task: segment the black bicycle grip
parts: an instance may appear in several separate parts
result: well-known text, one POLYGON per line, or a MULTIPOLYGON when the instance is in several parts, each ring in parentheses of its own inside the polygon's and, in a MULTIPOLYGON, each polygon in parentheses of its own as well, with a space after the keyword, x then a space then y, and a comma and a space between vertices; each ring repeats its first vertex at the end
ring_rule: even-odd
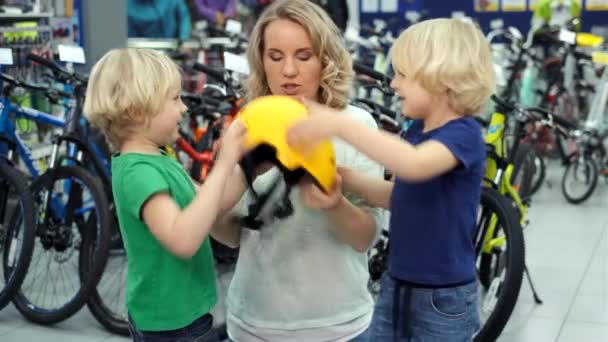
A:
POLYGON ((389 81, 389 78, 383 74, 372 69, 360 63, 356 62, 354 63, 353 64, 353 68, 356 73, 362 74, 370 77, 379 81, 389 81))
POLYGON ((52 89, 50 89, 49 92, 51 94, 55 94, 61 97, 66 98, 73 98, 74 96, 70 93, 65 92, 60 90, 52 89))
POLYGON ((182 100, 194 103, 198 105, 204 104, 219 107, 223 102, 219 100, 209 96, 194 94, 182 94, 181 96, 182 100))
POLYGON ((398 117, 400 115, 399 114, 392 110, 369 99, 357 98, 355 101, 362 103, 374 109, 375 110, 377 110, 383 114, 390 117, 394 119, 398 117))
POLYGON ((221 81, 225 81, 225 74, 223 70, 220 70, 201 63, 196 63, 193 65, 193 69, 197 71, 202 72, 213 78, 221 81))
MULTIPOLYGON (((491 100, 495 102, 499 107, 501 107, 507 111, 511 111, 515 109, 515 105, 508 101, 504 100, 499 97, 495 95, 491 95, 491 100)), ((499 111, 502 111, 502 109, 498 108, 499 111)))

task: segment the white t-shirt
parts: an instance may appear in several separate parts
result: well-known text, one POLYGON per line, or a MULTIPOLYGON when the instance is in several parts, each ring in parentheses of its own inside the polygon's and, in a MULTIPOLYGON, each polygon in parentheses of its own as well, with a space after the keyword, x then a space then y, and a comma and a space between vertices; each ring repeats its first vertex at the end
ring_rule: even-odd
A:
MULTIPOLYGON (((334 227, 324 212, 306 208, 300 198, 299 190, 295 186, 290 198, 294 208, 293 215, 284 220, 273 221, 258 231, 242 229, 239 258, 227 295, 227 323, 229 336, 236 341, 274 341, 278 340, 301 341, 342 341, 356 336, 369 326, 373 309, 373 300, 367 288, 369 276, 367 254, 358 252, 350 246, 338 240, 333 231, 334 227)), ((383 168, 342 141, 334 139, 337 164, 374 177, 383 178, 383 168)), ((352 119, 364 123, 371 128, 378 128, 370 114, 359 108, 350 106, 338 115, 347 115, 352 119)), ((376 222, 377 236, 382 228, 384 212, 380 209, 367 207, 360 199, 346 194, 351 203, 371 211, 376 222)), ((274 169, 257 178, 253 187, 259 192, 263 192, 277 175, 278 170, 274 169)), ((246 193, 235 209, 239 215, 245 215, 249 197, 246 193)))

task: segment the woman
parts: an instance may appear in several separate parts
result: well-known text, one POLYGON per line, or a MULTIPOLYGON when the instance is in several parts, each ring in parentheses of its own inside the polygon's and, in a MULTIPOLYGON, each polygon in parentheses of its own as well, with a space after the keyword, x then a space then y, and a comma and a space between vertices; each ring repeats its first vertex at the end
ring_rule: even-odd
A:
MULTIPOLYGON (((372 317, 373 301, 367 289, 369 277, 366 252, 379 233, 382 214, 380 210, 367 207, 359 199, 342 195, 339 189, 332 194, 326 195, 310 183, 294 189, 291 198, 295 213, 286 219, 275 221, 262 227, 261 231, 240 230, 235 242, 240 244, 240 254, 227 297, 227 324, 229 336, 236 341, 367 341, 366 332, 372 317)), ((251 71, 247 89, 249 100, 266 95, 285 95, 297 98, 304 97, 341 110, 340 115, 346 115, 371 127, 377 126, 369 113, 348 105, 352 76, 352 62, 350 56, 340 40, 339 31, 323 9, 306 0, 279 0, 268 7, 257 22, 250 40, 248 56, 251 71)), ((334 141, 337 163, 375 177, 382 178, 382 168, 343 142, 334 141)), ((276 175, 277 170, 273 169, 259 176, 254 183, 255 190, 262 193, 276 175)), ((248 196, 244 196, 235 210, 238 215, 245 215, 248 196)), ((226 192, 235 191, 236 186, 231 181, 226 192)))

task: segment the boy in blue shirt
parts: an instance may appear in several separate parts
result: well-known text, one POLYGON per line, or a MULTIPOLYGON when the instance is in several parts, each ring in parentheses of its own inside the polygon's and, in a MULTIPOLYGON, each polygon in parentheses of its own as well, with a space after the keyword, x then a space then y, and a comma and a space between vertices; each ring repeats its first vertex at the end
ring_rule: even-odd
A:
POLYGON ((391 49, 395 77, 391 84, 402 100, 402 113, 415 120, 401 139, 389 133, 371 130, 347 119, 318 104, 303 100, 309 108, 310 118, 294 127, 287 137, 293 146, 310 146, 320 139, 332 136, 342 139, 397 175, 393 182, 369 178, 350 170, 340 170, 344 190, 360 195, 372 206, 387 208, 391 210, 389 271, 384 276, 370 331, 370 341, 470 341, 479 328, 478 298, 473 241, 485 164, 485 145, 480 128, 472 116, 480 111, 494 90, 495 79, 489 46, 480 30, 472 24, 456 19, 434 19, 416 24, 404 31, 391 49))

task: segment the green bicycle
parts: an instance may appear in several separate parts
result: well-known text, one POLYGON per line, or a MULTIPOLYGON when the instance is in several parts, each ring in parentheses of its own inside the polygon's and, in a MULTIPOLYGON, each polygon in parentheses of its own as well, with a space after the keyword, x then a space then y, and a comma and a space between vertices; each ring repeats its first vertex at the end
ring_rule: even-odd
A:
POLYGON ((524 273, 527 274, 537 303, 542 303, 536 292, 528 274, 525 262, 525 247, 522 227, 527 224, 526 216, 529 205, 529 198, 526 193, 530 190, 530 183, 534 165, 527 146, 520 144, 520 138, 525 132, 524 126, 531 116, 525 109, 505 102, 494 96, 493 100, 497 105, 489 123, 483 123, 487 126, 486 143, 487 149, 486 170, 483 185, 475 245, 477 256, 478 275, 480 284, 480 314, 482 321, 482 327, 474 341, 494 341, 499 337, 508 321, 517 301, 524 273), (515 123, 513 144, 506 144, 507 113, 511 114, 515 123))

